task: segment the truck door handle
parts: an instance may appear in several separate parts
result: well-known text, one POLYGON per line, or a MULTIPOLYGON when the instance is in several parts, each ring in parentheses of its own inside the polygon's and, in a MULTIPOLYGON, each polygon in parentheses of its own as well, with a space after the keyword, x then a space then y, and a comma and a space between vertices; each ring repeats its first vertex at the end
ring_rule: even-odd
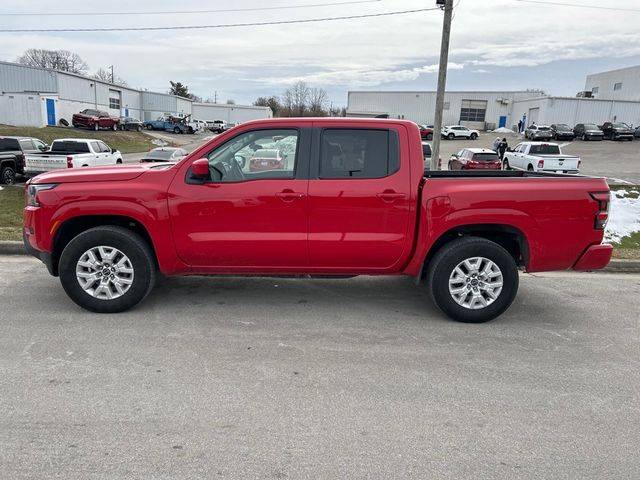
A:
POLYGON ((386 191, 381 193, 378 193, 377 196, 379 198, 383 201, 387 203, 390 203, 396 200, 400 199, 405 198, 405 194, 402 193, 398 193, 392 190, 391 190, 386 191))
POLYGON ((282 201, 287 202, 291 202, 295 200, 296 199, 302 198, 306 195, 305 194, 300 192, 294 192, 294 191, 290 189, 286 189, 281 192, 278 192, 274 195, 282 200, 282 201))

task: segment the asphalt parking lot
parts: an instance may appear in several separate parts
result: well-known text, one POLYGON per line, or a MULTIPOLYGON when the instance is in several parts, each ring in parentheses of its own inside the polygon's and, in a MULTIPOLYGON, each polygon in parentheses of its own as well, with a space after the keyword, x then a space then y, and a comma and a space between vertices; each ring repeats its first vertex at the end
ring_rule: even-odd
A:
MULTIPOLYGON (((607 177, 611 183, 621 183, 628 182, 636 185, 640 183, 640 141, 636 138, 633 142, 623 141, 586 141, 576 140, 571 142, 565 141, 555 142, 563 145, 562 149, 564 153, 578 156, 582 159, 581 174, 607 177), (625 182, 618 182, 614 180, 622 180, 625 182)), ((451 155, 465 148, 492 148, 493 141, 497 136, 506 137, 510 147, 514 147, 519 143, 527 140, 514 134, 507 134, 481 133, 478 139, 474 141, 468 140, 441 140, 441 156, 443 169, 447 169, 447 163, 451 155)))
POLYGON ((638 321, 639 275, 560 273, 522 276, 519 296, 508 313, 486 325, 468 325, 451 322, 435 311, 422 290, 406 278, 358 278, 347 280, 311 280, 264 278, 169 278, 137 309, 120 315, 94 315, 81 310, 67 298, 58 282, 33 258, 0 256, 0 393, 0 468, 4 479, 208 478, 383 479, 392 478, 532 478, 640 478, 640 332, 638 321))

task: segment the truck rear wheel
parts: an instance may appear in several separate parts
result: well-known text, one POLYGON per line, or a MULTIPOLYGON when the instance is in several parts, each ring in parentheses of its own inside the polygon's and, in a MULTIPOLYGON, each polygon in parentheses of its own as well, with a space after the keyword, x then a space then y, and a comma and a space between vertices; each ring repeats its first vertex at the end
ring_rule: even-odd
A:
POLYGON ((465 237, 453 241, 441 248, 429 264, 428 285, 430 295, 435 305, 452 319, 467 323, 480 323, 488 321, 502 314, 512 303, 517 293, 519 282, 517 266, 511 255, 502 247, 496 243, 479 237, 465 237))
POLYGON ((90 229, 73 238, 63 250, 59 263, 60 281, 65 291, 74 302, 83 308, 96 313, 112 313, 121 312, 133 307, 143 300, 151 292, 156 280, 156 268, 153 253, 147 243, 136 233, 118 226, 103 226, 90 229))
POLYGON ((15 168, 11 165, 5 165, 0 168, 0 183, 7 185, 14 185, 16 177, 16 172, 15 168))

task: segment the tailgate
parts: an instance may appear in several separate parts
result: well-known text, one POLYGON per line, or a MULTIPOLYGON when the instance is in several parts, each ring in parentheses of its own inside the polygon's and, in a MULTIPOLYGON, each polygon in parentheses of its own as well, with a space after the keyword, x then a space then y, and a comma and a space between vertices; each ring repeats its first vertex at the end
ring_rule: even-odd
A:
POLYGON ((67 168, 67 155, 25 155, 25 172, 43 172, 67 168))
POLYGON ((569 155, 565 156, 551 156, 553 155, 546 156, 542 155, 538 157, 538 158, 544 161, 544 165, 542 169, 546 171, 563 171, 578 170, 580 161, 579 157, 569 155))

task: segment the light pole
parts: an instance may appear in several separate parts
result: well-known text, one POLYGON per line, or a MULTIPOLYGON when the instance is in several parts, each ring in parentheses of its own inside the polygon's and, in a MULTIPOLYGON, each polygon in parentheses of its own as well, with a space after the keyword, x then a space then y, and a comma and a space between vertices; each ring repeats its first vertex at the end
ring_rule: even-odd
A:
POLYGON ((444 97, 445 93, 448 58, 449 44, 452 18, 453 0, 436 0, 436 4, 444 8, 444 15, 440 57, 438 81, 436 99, 436 104, 433 141, 432 149, 431 170, 437 170, 440 151, 441 134, 443 118, 444 97))
POLYGON ((110 81, 113 85, 114 81, 114 74, 113 67, 114 69, 113 65, 112 65, 108 67, 111 71, 111 79, 110 81))

